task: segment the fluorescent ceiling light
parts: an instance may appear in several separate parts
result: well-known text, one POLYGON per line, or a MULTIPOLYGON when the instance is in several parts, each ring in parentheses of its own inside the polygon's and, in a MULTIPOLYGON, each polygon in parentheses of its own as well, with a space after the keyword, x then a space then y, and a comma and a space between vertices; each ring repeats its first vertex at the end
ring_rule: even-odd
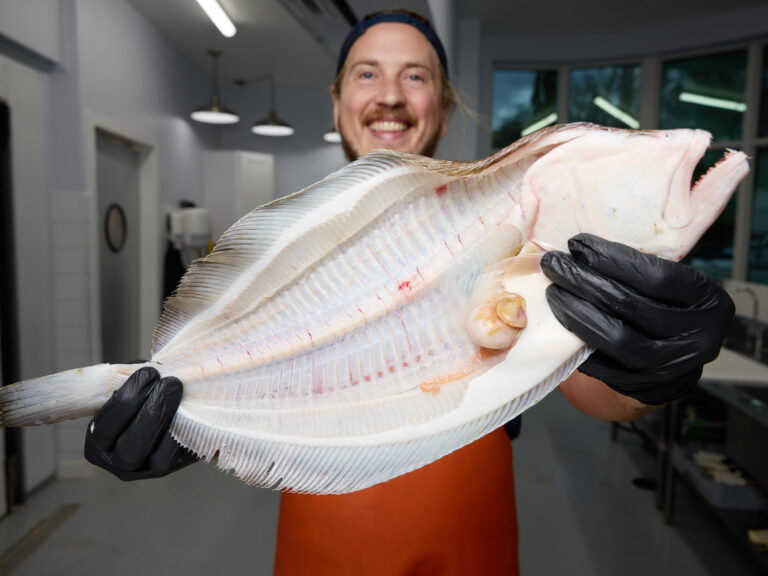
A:
POLYGON ((604 98, 600 96, 594 98, 593 103, 607 113, 618 120, 631 128, 635 129, 639 129, 639 121, 635 118, 612 104, 604 98))
POLYGON ((746 104, 738 101, 711 97, 689 92, 681 92, 679 96, 679 101, 690 103, 734 111, 745 112, 747 108, 746 104))
POLYGON ((521 136, 525 136, 529 134, 556 122, 558 117, 556 113, 553 112, 540 120, 530 125, 521 132, 521 136))
POLYGON ((228 38, 234 36, 236 32, 235 26, 216 0, 197 0, 198 3, 218 29, 222 35, 228 38))

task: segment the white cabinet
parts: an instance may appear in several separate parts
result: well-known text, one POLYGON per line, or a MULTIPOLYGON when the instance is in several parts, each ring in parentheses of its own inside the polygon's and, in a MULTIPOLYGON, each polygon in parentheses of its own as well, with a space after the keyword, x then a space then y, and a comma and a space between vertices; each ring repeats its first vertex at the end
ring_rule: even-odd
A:
POLYGON ((228 151, 209 151, 205 153, 204 179, 204 206, 211 213, 212 235, 215 242, 225 230, 241 217, 253 209, 272 200, 274 196, 274 157, 269 154, 232 150, 228 151))

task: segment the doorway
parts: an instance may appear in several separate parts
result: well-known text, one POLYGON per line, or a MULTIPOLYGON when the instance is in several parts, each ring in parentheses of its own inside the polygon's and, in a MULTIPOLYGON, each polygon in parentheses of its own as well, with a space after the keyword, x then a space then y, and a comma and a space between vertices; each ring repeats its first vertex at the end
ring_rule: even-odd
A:
MULTIPOLYGON (((11 174, 10 107, 0 100, 0 383, 4 386, 18 381, 20 377, 16 304, 16 282, 14 248, 14 230, 11 174)), ((4 515, 13 505, 21 501, 23 494, 20 459, 21 445, 21 433, 19 429, 3 429, 4 438, 0 445, 0 457, 3 464, 0 468, 0 516, 4 515)))
POLYGON ((142 356, 139 343, 140 293, 140 260, 139 256, 140 240, 139 210, 141 146, 132 141, 101 129, 96 130, 97 207, 98 212, 97 229, 99 233, 99 259, 102 361, 112 363, 123 363, 138 359, 142 356))

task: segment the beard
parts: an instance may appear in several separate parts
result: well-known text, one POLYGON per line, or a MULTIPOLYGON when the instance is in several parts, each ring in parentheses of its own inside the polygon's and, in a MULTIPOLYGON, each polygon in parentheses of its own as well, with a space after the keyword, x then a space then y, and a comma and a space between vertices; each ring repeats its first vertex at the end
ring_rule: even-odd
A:
MULTIPOLYGON (((407 151, 411 153, 429 157, 433 157, 440 140, 441 125, 439 123, 435 130, 419 150, 407 151)), ((339 131, 341 138, 341 144, 345 155, 349 162, 353 162, 363 155, 360 151, 354 149, 348 138, 346 137, 343 122, 339 118, 339 131)), ((377 120, 385 115, 392 116, 392 111, 388 110, 377 110, 363 118, 363 123, 367 124, 373 121, 377 120)), ((394 113, 402 120, 412 125, 414 123, 412 119, 404 113, 394 113)))

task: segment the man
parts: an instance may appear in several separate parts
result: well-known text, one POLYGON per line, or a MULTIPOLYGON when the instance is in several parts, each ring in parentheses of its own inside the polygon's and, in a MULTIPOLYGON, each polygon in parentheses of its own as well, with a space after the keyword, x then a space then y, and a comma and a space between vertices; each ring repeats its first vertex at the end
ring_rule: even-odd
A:
MULTIPOLYGON (((428 466, 369 489, 345 495, 323 496, 288 494, 282 495, 275 574, 517 574, 517 541, 511 444, 500 429, 428 466)), ((634 419, 684 394, 697 382, 703 364, 715 357, 734 307, 725 293, 701 275, 684 266, 643 255, 631 249, 588 236, 577 236, 570 244, 571 254, 548 253, 541 266, 554 282, 547 295, 558 319, 597 350, 560 389, 576 407, 597 417, 614 420, 634 419)), ((340 53, 337 79, 332 89, 334 119, 349 160, 380 148, 431 155, 445 132, 449 110, 455 98, 447 78, 448 65, 442 45, 428 22, 411 13, 399 11, 369 17, 353 29, 340 53)), ((194 458, 169 442, 168 427, 180 399, 181 384, 173 378, 161 379, 144 369, 126 383, 95 417, 113 426, 97 425, 86 437, 86 457, 124 479, 163 475, 186 464, 194 458)))

